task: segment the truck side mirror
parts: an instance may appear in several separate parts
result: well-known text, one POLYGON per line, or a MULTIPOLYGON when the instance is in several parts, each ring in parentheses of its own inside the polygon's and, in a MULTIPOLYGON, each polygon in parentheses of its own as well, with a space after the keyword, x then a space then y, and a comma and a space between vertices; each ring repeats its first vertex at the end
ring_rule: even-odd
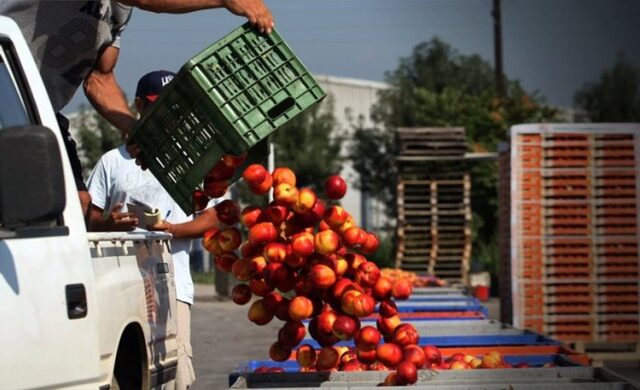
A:
POLYGON ((6 229, 11 229, 34 226, 52 226, 61 215, 65 207, 65 184, 60 152, 55 135, 51 130, 42 125, 8 127, 0 130, 0 226, 6 229))

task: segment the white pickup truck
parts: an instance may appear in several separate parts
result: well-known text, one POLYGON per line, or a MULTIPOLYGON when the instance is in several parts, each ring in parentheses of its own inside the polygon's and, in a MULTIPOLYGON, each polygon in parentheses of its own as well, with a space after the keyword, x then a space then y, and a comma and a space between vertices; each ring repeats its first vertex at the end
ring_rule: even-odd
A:
POLYGON ((87 233, 70 167, 52 107, 33 58, 19 28, 10 18, 0 17, 0 389, 73 388, 91 389, 173 387, 177 358, 175 322, 175 290, 172 265, 168 247, 170 235, 159 233, 87 233))

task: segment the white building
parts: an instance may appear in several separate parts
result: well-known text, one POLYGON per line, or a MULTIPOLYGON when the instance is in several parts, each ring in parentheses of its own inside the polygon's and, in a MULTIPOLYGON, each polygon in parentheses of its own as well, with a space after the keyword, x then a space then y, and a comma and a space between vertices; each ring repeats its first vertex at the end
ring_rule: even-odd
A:
MULTIPOLYGON (((320 75, 315 75, 314 77, 327 94, 333 97, 334 113, 340 131, 352 131, 350 119, 355 120, 361 117, 365 128, 375 126, 370 117, 371 107, 378 101, 378 92, 389 87, 386 83, 348 78, 320 75)), ((374 229, 384 225, 386 220, 383 206, 373 201, 354 187, 359 177, 347 160, 340 175, 348 181, 349 189, 347 194, 341 201, 343 206, 354 218, 360 226, 369 229, 374 229)), ((343 155, 348 157, 349 136, 343 146, 343 155)))

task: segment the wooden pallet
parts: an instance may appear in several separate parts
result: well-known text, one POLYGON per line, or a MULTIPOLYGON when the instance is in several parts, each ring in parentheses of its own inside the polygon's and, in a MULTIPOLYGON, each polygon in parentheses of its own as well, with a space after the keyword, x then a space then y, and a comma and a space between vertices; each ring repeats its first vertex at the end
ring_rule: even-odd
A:
POLYGON ((465 132, 463 128, 399 128, 397 131, 397 140, 399 156, 463 156, 467 148, 465 132))

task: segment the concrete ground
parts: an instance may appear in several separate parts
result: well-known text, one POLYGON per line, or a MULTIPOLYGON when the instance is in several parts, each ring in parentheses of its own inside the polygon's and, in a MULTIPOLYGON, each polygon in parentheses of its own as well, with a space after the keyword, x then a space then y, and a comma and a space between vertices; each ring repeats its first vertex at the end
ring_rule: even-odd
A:
MULTIPOLYGON (((249 322, 246 316, 249 305, 239 306, 228 300, 222 300, 217 297, 213 286, 207 285, 196 285, 196 302, 192 311, 192 343, 194 355, 194 363, 197 379, 193 389, 223 389, 228 387, 228 375, 238 364, 251 360, 263 360, 268 359, 268 350, 270 345, 277 340, 278 320, 264 326, 257 326, 249 322)), ((640 382, 640 375, 639 362, 607 363, 608 367, 633 381, 640 382)), ((499 319, 499 303, 497 299, 492 299, 484 304, 489 308, 489 318, 499 319)))

